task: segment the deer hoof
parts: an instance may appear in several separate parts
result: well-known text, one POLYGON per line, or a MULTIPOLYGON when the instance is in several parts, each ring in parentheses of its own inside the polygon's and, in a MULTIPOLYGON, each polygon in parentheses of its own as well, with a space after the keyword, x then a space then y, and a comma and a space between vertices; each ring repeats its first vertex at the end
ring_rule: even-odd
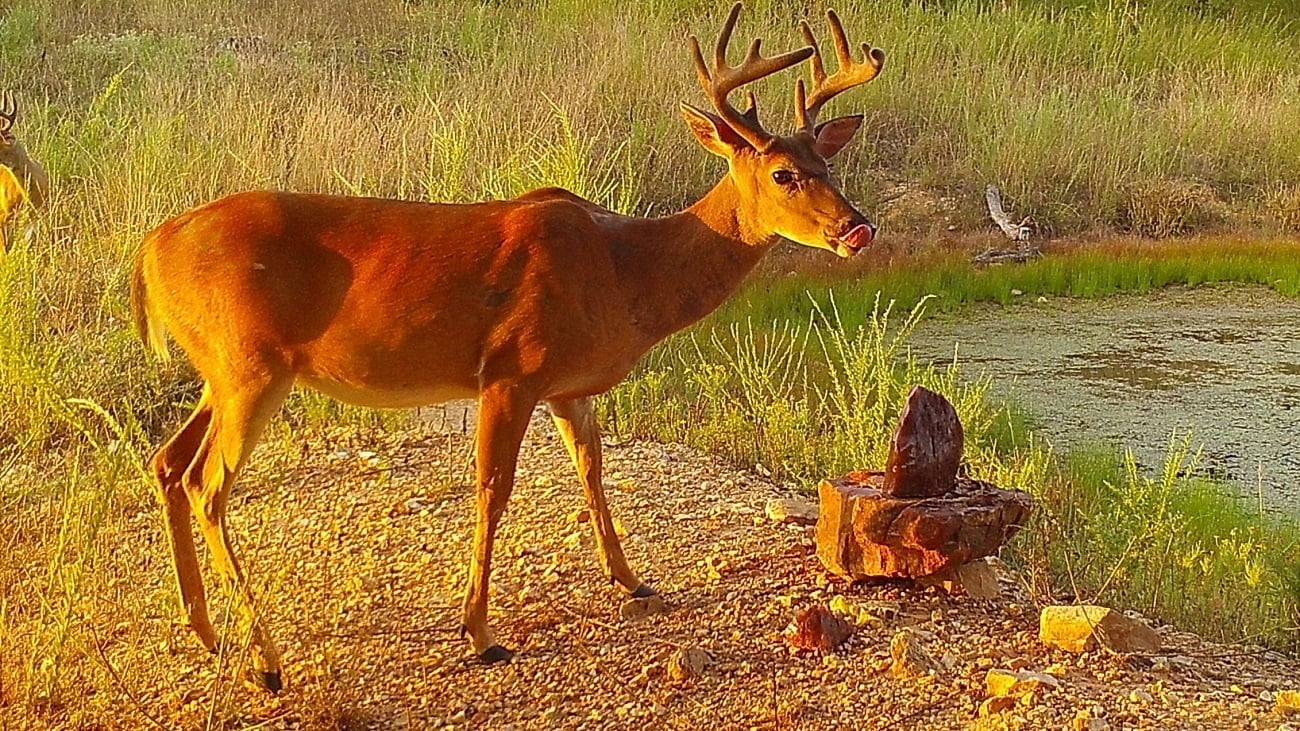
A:
POLYGON ((282 690, 281 672, 277 670, 275 671, 265 671, 261 672, 261 683, 270 693, 277 694, 282 690))
POLYGON ((479 655, 479 660, 486 665, 490 665, 505 662, 509 662, 513 657, 513 653, 500 645, 492 645, 479 655))
POLYGON ((646 598, 657 595, 658 592, 648 585, 642 582, 631 594, 631 598, 646 598))

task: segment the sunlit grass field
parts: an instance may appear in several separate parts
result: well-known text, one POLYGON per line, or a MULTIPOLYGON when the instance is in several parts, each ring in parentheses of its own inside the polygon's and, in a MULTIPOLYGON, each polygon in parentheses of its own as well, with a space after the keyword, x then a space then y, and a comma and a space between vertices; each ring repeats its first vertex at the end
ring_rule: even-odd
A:
MULTIPOLYGON (((1053 455, 1035 442, 1024 416, 988 400, 981 384, 896 359, 910 309, 930 294, 929 309, 1043 293, 1077 296, 1219 280, 1258 282, 1295 295, 1300 283, 1289 235, 1300 230, 1300 31, 1287 17, 1289 2, 924 2, 837 2, 851 36, 887 49, 886 71, 871 85, 835 100, 834 113, 864 112, 865 129, 837 162, 837 177, 867 215, 888 223, 880 247, 913 256, 875 271, 759 278, 713 320, 664 346, 606 402, 607 419, 618 432, 687 441, 800 482, 879 457, 902 394, 911 382, 929 383, 957 402, 972 438, 972 466, 982 475, 1036 492, 1045 507, 1015 551, 1044 596, 1067 587, 1085 597, 1126 603, 1213 632, 1294 647, 1299 588, 1296 532, 1240 509, 1208 485, 1128 472, 1121 458, 1053 455), (1038 235, 1207 235, 1199 242, 1090 246, 1016 267, 978 270, 937 246, 947 232, 984 232, 983 190, 998 183, 1016 216, 1031 216, 1038 235), (944 201, 943 217, 898 207, 900 188, 944 201), (1228 607, 1214 604, 1214 591, 1241 599, 1228 607), (1124 522, 1153 509, 1161 521, 1124 522)), ((21 222, 24 232, 0 263, 0 544, 0 656, 26 659, 0 667, 0 704, 58 697, 61 667, 86 658, 76 623, 100 591, 96 536, 112 515, 153 502, 140 465, 198 395, 185 363, 150 363, 128 324, 125 273, 145 231, 186 208, 241 189, 271 188, 449 201, 513 196, 540 185, 559 185, 625 213, 664 215, 700 196, 724 170, 690 138, 676 112, 678 100, 703 103, 685 50, 688 33, 711 40, 728 4, 692 0, 519 2, 162 0, 12 1, 0 9, 0 87, 15 89, 21 108, 16 132, 54 178, 53 201, 21 222)), ((821 14, 819 4, 749 1, 738 34, 763 36, 768 52, 798 45, 797 18, 821 14)), ((300 393, 274 427, 377 423, 402 417, 347 408, 300 393)), ((789 130, 793 73, 757 84, 763 117, 773 129, 789 130)))

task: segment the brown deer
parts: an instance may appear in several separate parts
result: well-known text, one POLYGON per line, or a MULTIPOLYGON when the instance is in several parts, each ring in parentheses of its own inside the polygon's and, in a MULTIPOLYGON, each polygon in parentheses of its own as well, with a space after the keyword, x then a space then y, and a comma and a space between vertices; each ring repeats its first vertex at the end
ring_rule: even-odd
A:
POLYGON ((130 294, 137 328, 152 350, 164 356, 169 331, 206 382, 191 417, 152 459, 185 617, 207 648, 216 649, 189 521, 195 517, 252 642, 254 664, 269 690, 280 688, 279 657, 235 557, 224 519, 231 487, 264 428, 296 383, 346 402, 371 407, 408 407, 477 396, 477 523, 461 624, 485 664, 511 659, 487 625, 487 600, 494 535, 510 496, 522 438, 536 405, 545 402, 576 467, 591 510, 600 564, 611 580, 635 598, 655 595, 625 561, 602 490, 600 437, 591 399, 623 380, 647 349, 715 309, 781 237, 849 257, 870 243, 876 230, 832 184, 826 161, 847 143, 863 121, 858 115, 817 123, 817 114, 828 98, 877 76, 885 55, 863 44, 864 61, 854 61, 839 19, 828 13, 840 69, 828 77, 806 22, 802 28, 810 47, 765 59, 755 39, 741 65, 727 65, 726 49, 741 7, 734 6, 722 30, 709 67, 692 37, 696 73, 717 114, 681 104, 687 125, 705 149, 726 159, 730 170, 701 200, 678 214, 652 220, 620 215, 558 188, 539 189, 513 200, 458 205, 261 191, 232 195, 171 218, 146 236, 134 268, 130 294), (812 89, 795 84, 797 131, 789 137, 765 132, 752 105, 742 114, 727 99, 733 89, 811 58, 812 89))
POLYGON ((6 91, 0 98, 0 251, 6 251, 8 247, 6 233, 9 220, 25 202, 35 208, 41 207, 46 200, 49 188, 49 177, 41 165, 33 160, 12 132, 18 111, 17 104, 11 91, 6 91))

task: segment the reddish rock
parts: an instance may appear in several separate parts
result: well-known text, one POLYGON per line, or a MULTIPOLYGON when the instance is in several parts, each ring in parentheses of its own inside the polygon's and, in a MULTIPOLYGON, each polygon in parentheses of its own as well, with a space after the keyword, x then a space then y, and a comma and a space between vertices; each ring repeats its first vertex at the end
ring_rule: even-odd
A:
POLYGON ((822 606, 816 605, 798 613, 785 634, 787 642, 796 649, 815 651, 823 653, 832 651, 846 640, 853 632, 853 625, 822 606))
POLYGON ((995 553, 1027 520, 1033 501, 1027 493, 1000 489, 989 483, 966 479, 957 480, 950 495, 923 499, 890 497, 882 491, 883 473, 862 471, 822 482, 819 487, 820 513, 817 525, 817 553, 823 564, 833 573, 853 579, 873 577, 925 577, 995 553))
POLYGON ((914 386, 908 396, 892 439, 881 489, 884 494, 894 497, 936 497, 948 493, 954 485, 963 449, 963 429, 955 409, 944 396, 920 386, 914 386))

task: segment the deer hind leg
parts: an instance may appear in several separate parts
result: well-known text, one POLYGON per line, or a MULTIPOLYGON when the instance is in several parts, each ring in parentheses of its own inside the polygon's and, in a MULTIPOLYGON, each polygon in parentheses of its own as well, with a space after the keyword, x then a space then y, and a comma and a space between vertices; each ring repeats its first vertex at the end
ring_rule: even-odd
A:
POLYGON ((240 628, 251 640, 254 669, 260 672, 263 685, 274 692, 281 688, 279 652, 259 618, 254 597, 238 561, 226 526, 225 515, 231 489, 267 423, 277 410, 292 386, 292 378, 255 382, 244 382, 227 389, 212 387, 210 399, 212 414, 194 459, 183 478, 186 493, 210 551, 214 568, 223 579, 227 592, 236 605, 240 619, 240 628))
POLYGON ((607 576, 634 597, 649 597, 657 592, 641 581, 628 565, 615 530, 603 489, 602 474, 602 458, 600 436, 590 397, 570 400, 554 400, 548 402, 553 420, 564 442, 584 488, 595 534, 598 556, 603 570, 607 576))
POLYGON ((474 546, 469 569, 461 633, 469 633, 481 662, 490 663, 509 660, 513 653, 498 644, 487 623, 487 604, 492 552, 496 529, 506 508, 513 485, 519 449, 536 401, 517 386, 489 385, 480 393, 478 422, 476 435, 477 517, 474 546))
POLYGON ((209 620, 205 591, 198 563, 191 525, 191 507, 185 492, 182 478, 185 471, 193 461, 211 421, 212 413, 206 386, 198 404, 183 426, 151 458, 150 467, 157 483, 158 495, 163 511, 166 537, 173 556, 173 564, 178 586, 182 611, 189 626, 196 632, 204 646, 214 652, 217 648, 217 636, 209 620))

